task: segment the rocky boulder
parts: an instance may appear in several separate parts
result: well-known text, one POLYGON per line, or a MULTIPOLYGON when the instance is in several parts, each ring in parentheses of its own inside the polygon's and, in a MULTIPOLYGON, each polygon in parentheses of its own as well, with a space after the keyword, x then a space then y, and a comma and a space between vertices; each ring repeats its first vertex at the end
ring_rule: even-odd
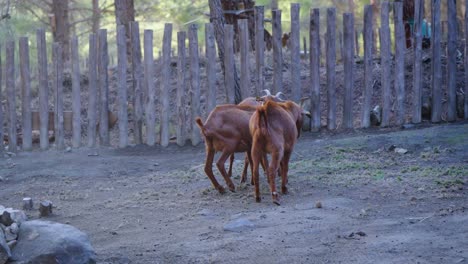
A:
POLYGON ((95 258, 95 253, 86 234, 72 226, 48 221, 35 220, 31 221, 26 221, 21 224, 19 230, 17 243, 11 253, 11 257, 12 263, 42 263, 53 264, 57 263, 84 264, 96 263, 95 258))
POLYGON ((0 264, 5 264, 8 259, 11 255, 10 249, 5 239, 3 227, 1 225, 0 228, 0 264))

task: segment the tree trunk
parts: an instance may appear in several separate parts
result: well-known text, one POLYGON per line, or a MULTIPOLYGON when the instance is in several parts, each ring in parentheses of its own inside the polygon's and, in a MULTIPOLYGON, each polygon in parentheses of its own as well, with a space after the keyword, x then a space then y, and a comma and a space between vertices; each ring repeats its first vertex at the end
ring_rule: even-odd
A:
POLYGON ((53 35, 54 41, 60 43, 62 47, 62 56, 65 67, 69 69, 70 61, 70 35, 69 10, 68 11, 69 4, 69 0, 53 0, 52 5, 52 11, 53 15, 51 18, 51 27, 53 35))
POLYGON ((100 27, 100 15, 99 0, 92 0, 92 22, 92 29, 93 33, 97 34, 100 27))
POLYGON ((131 51, 132 51, 131 47, 130 24, 128 23, 135 20, 134 0, 114 0, 115 11, 116 23, 116 28, 121 25, 125 25, 125 32, 127 51, 127 60, 130 66, 131 64, 131 51))
MULTIPOLYGON (((220 0, 209 0, 210 14, 210 22, 214 25, 215 36, 218 48, 218 54, 221 64, 223 72, 223 75, 225 75, 224 56, 224 26, 226 22, 220 0)), ((236 68, 234 68, 234 77, 235 87, 234 85, 235 103, 237 104, 242 100, 241 97, 239 78, 236 68)))

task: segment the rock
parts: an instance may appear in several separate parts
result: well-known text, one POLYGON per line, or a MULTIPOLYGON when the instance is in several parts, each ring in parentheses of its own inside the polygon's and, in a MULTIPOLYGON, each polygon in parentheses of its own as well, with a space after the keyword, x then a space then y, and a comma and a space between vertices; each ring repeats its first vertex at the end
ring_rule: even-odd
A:
POLYGON ((8 242, 7 243, 7 244, 10 249, 10 252, 17 243, 17 240, 13 240, 8 242))
MULTIPOLYGON (((22 210, 18 210, 10 208, 5 208, 7 209, 4 209, 2 214, 0 218, 0 223, 4 224, 5 226, 9 226, 14 222, 19 223, 17 224, 21 225, 21 223, 27 220, 27 216, 26 215, 22 210)), ((1 213, 1 209, 0 211, 1 213)))
POLYGON ((72 150, 72 148, 71 147, 67 147, 65 151, 66 152, 71 152, 72 150))
POLYGON ((371 109, 370 116, 370 121, 372 126, 377 126, 381 124, 382 116, 382 110, 380 106, 378 104, 377 107, 376 105, 372 111, 371 109))
POLYGON ((255 227, 254 223, 247 219, 243 218, 239 218, 239 219, 234 220, 224 225, 224 231, 239 232, 250 229, 255 227))
POLYGON ((87 235, 76 228, 72 226, 48 221, 34 220, 25 222, 20 226, 17 244, 11 252, 11 261, 21 263, 72 263, 87 264, 96 263, 96 255, 90 243, 87 235))
POLYGON ((317 209, 318 208, 322 208, 322 203, 319 201, 315 203, 317 204, 315 205, 317 209))
POLYGON ((9 257, 11 257, 11 253, 10 248, 7 243, 5 239, 4 233, 2 229, 0 227, 0 264, 5 264, 9 257))
POLYGON ((46 217, 52 214, 52 207, 53 205, 51 201, 46 200, 41 202, 39 208, 40 216, 42 217, 46 217))
POLYGON ((17 239, 18 235, 17 236, 18 231, 17 229, 15 234, 14 232, 16 231, 12 230, 11 226, 8 227, 7 226, 4 233, 5 237, 5 240, 8 242, 12 241, 17 239))
POLYGON ((26 198, 23 198, 23 209, 25 210, 29 210, 33 209, 33 202, 32 198, 28 197, 24 197, 26 198))
POLYGON ((413 124, 403 124, 402 127, 404 129, 411 129, 415 127, 415 125, 413 124))
POLYGON ((407 149, 401 148, 396 148, 394 149, 395 153, 401 154, 405 154, 409 151, 407 149))
POLYGON ((387 152, 388 150, 390 152, 395 150, 396 146, 392 144, 393 145, 391 145, 387 148, 387 152))

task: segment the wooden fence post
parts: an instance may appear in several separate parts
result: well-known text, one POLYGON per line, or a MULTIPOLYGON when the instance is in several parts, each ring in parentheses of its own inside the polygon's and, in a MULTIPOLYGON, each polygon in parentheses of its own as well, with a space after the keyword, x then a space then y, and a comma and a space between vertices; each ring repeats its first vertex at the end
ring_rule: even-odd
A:
POLYGON ((170 79, 171 56, 170 58, 172 35, 172 24, 166 23, 164 27, 163 44, 162 70, 161 93, 160 99, 161 105, 161 118, 160 141, 160 145, 164 147, 168 146, 170 138, 170 134, 169 127, 170 116, 169 93, 171 84, 170 79))
POLYGON ((336 63, 336 8, 327 8, 327 26, 326 45, 327 85, 327 101, 328 105, 327 120, 327 128, 331 130, 336 128, 336 63))
POLYGON ((457 52, 457 42, 458 34, 457 25, 457 21, 456 0, 448 0, 448 12, 447 16, 448 22, 448 32, 447 55, 447 82, 448 104, 447 121, 455 121, 457 116, 457 110, 456 91, 457 85, 456 81, 457 71, 457 64, 456 60, 457 52))
POLYGON ((361 127, 366 128, 370 127, 370 107, 373 87, 372 64, 373 31, 372 30, 373 13, 371 5, 366 5, 364 9, 364 31, 363 29, 364 37, 364 84, 363 99, 361 121, 361 127))
POLYGON ((23 134, 22 143, 22 150, 32 150, 32 134, 31 99, 31 84, 30 73, 29 50, 28 37, 21 37, 19 40, 19 48, 20 70, 21 81, 22 99, 22 130, 23 134))
POLYGON ((413 79, 413 92, 412 123, 420 123, 421 121, 422 93, 421 95, 422 87, 422 37, 421 28, 423 15, 424 4, 424 0, 415 0, 414 30, 414 56, 413 79))
POLYGON ((14 58, 15 46, 15 41, 6 41, 6 59, 5 63, 6 67, 5 74, 5 83, 7 95, 8 126, 8 132, 9 152, 17 152, 17 134, 16 127, 17 119, 16 110, 15 77, 15 62, 14 58))
POLYGON ((100 101, 100 122, 99 131, 100 145, 106 146, 110 146, 109 125, 109 90, 108 71, 109 59, 108 54, 107 33, 107 29, 100 29, 98 33, 99 42, 99 48, 98 52, 99 56, 98 62, 100 101))
POLYGON ((353 102, 354 80, 354 17, 353 13, 344 13, 343 16, 344 45, 344 61, 343 59, 344 67, 344 87, 345 91, 343 109, 343 128, 353 128, 353 102))
MULTIPOLYGON (((468 85, 465 85, 464 90, 464 120, 468 119, 468 85)), ((465 84, 468 84, 468 70, 465 69, 468 69, 468 56, 465 55, 464 58, 465 58, 464 62, 465 72, 465 84)), ((468 12, 465 12, 465 16, 464 20, 465 24, 465 40, 468 40, 468 12)), ((468 41, 465 41, 465 53, 463 54, 468 54, 468 41)), ((465 0, 465 7, 468 8, 468 0, 465 0)))
POLYGON ((199 144, 201 140, 200 132, 194 123, 196 117, 200 116, 200 84, 199 63, 198 42, 197 31, 198 29, 196 24, 191 24, 189 28, 189 34, 188 32, 189 42, 190 70, 191 76, 191 89, 192 93, 191 100, 192 113, 190 122, 191 124, 191 137, 192 145, 195 146, 199 144))
POLYGON ((54 68, 53 72, 54 76, 53 84, 54 94, 54 120, 55 140, 57 149, 61 150, 65 148, 64 141, 64 126, 63 109, 64 111, 63 102, 63 66, 62 47, 60 43, 55 42, 53 45, 53 53, 52 55, 54 68))
POLYGON ((310 10, 309 46, 310 64, 310 81, 311 89, 310 93, 311 99, 311 107, 310 111, 312 116, 311 125, 311 131, 319 131, 321 124, 321 119, 320 96, 320 53, 320 16, 319 9, 315 8, 310 10))
POLYGON ((121 25, 122 26, 118 26, 117 33, 118 65, 117 69, 118 89, 118 112, 119 134, 119 148, 125 148, 128 144, 128 121, 127 98, 127 52, 126 45, 125 26, 121 25))
MULTIPOLYGON (((4 125, 3 127, 4 121, 4 113, 2 104, 0 104, 0 124, 3 124, 1 125, 0 126, 0 155, 2 155, 4 151, 4 140, 3 142, 4 134, 4 125)), ((2 84, 2 77, 3 73, 2 64, 2 58, 1 56, 2 52, 2 47, 0 44, 0 102, 2 102, 2 88, 1 90, 2 84)))
POLYGON ((132 72, 133 88, 132 93, 133 102, 132 100, 133 108, 133 120, 134 136, 134 140, 136 144, 142 144, 142 134, 143 114, 142 91, 143 73, 143 69, 141 61, 141 48, 140 41, 139 26, 138 22, 132 21, 130 23, 130 27, 132 46, 132 72))
POLYGON ((248 19, 238 19, 238 23, 240 42, 240 68, 241 74, 240 78, 241 94, 241 98, 244 99, 251 95, 250 88, 250 84, 249 49, 249 40, 248 23, 248 19))
POLYGON ((396 124, 401 125, 405 123, 405 54, 406 46, 405 31, 403 21, 403 2, 394 2, 394 10, 395 32, 395 91, 397 99, 397 105, 396 124))
POLYGON ((391 58, 391 42, 389 22, 389 11, 390 6, 389 2, 383 2, 381 6, 381 30, 380 28, 381 36, 381 41, 380 46, 381 52, 381 65, 382 69, 381 73, 382 99, 383 100, 382 113, 381 126, 385 127, 389 126, 390 115, 391 105, 391 67, 392 63, 391 58))
POLYGON ((207 64, 206 68, 207 72, 207 106, 206 111, 207 115, 215 108, 216 104, 216 88, 217 90, 216 83, 216 48, 215 43, 214 28, 212 23, 206 23, 205 26, 205 32, 206 54, 207 64))
POLYGON ((432 3, 432 13, 431 30, 432 64, 433 62, 432 71, 432 105, 431 122, 437 123, 441 121, 442 101, 442 76, 441 53, 441 38, 440 5, 441 4, 440 0, 434 0, 432 3))
POLYGON ((36 31, 37 44, 37 48, 39 84, 39 103, 40 125, 40 148, 44 150, 48 149, 49 145, 49 131, 48 127, 49 119, 49 111, 48 100, 49 88, 48 84, 47 53, 46 43, 45 36, 45 31, 43 28, 36 31))
POLYGON ((264 90, 264 82, 265 84, 264 75, 264 52, 265 48, 264 39, 264 6, 256 6, 255 9, 256 28, 255 37, 255 43, 256 65, 257 82, 256 85, 256 96, 260 96, 260 92, 264 90))
POLYGON ((154 68, 153 45, 153 30, 144 30, 144 68, 145 88, 148 99, 146 107, 146 142, 149 146, 153 146, 156 141, 156 124, 155 120, 156 112, 155 104, 156 86, 154 79, 154 68))
POLYGON ((72 68, 72 99, 73 121, 73 131, 72 146, 76 148, 80 147, 81 143, 81 109, 80 76, 80 71, 78 45, 78 39, 76 36, 72 38, 71 43, 72 68))
POLYGON ((97 111, 97 97, 98 95, 97 88, 97 42, 96 35, 92 32, 89 36, 89 67, 88 74, 89 82, 88 113, 88 147, 96 147, 96 133, 97 117, 96 119, 97 111))
POLYGON ((177 32, 178 50, 178 61, 177 92, 177 144, 180 146, 184 146, 186 142, 186 116, 185 105, 186 101, 185 99, 187 91, 186 72, 186 43, 185 45, 186 37, 186 32, 177 32))
POLYGON ((273 44, 273 89, 272 93, 283 92, 283 87, 282 89, 283 84, 282 71, 283 65, 282 48, 282 44, 281 40, 282 36, 281 17, 281 10, 275 9, 277 10, 272 10, 272 14, 273 34, 272 33, 273 44))
POLYGON ((234 75, 235 67, 234 57, 233 40, 234 30, 232 25, 225 24, 224 29, 225 34, 224 37, 224 56, 225 74, 224 78, 225 80, 226 98, 226 102, 230 104, 235 104, 235 94, 234 90, 235 84, 235 73, 234 75))
POLYGON ((301 71, 300 48, 300 4, 296 3, 291 3, 291 31, 290 40, 291 45, 290 49, 291 53, 291 99, 297 103, 299 103, 301 96, 301 71))

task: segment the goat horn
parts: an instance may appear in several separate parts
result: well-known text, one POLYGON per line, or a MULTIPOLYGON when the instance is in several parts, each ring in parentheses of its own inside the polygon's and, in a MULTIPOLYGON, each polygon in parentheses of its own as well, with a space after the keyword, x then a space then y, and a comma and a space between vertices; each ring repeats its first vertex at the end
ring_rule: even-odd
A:
POLYGON ((264 89, 263 92, 265 92, 266 96, 271 96, 271 94, 269 90, 268 89, 264 89))
POLYGON ((286 96, 281 92, 276 92, 278 93, 274 96, 282 100, 286 100, 286 96), (282 97, 284 98, 281 98, 282 97))

